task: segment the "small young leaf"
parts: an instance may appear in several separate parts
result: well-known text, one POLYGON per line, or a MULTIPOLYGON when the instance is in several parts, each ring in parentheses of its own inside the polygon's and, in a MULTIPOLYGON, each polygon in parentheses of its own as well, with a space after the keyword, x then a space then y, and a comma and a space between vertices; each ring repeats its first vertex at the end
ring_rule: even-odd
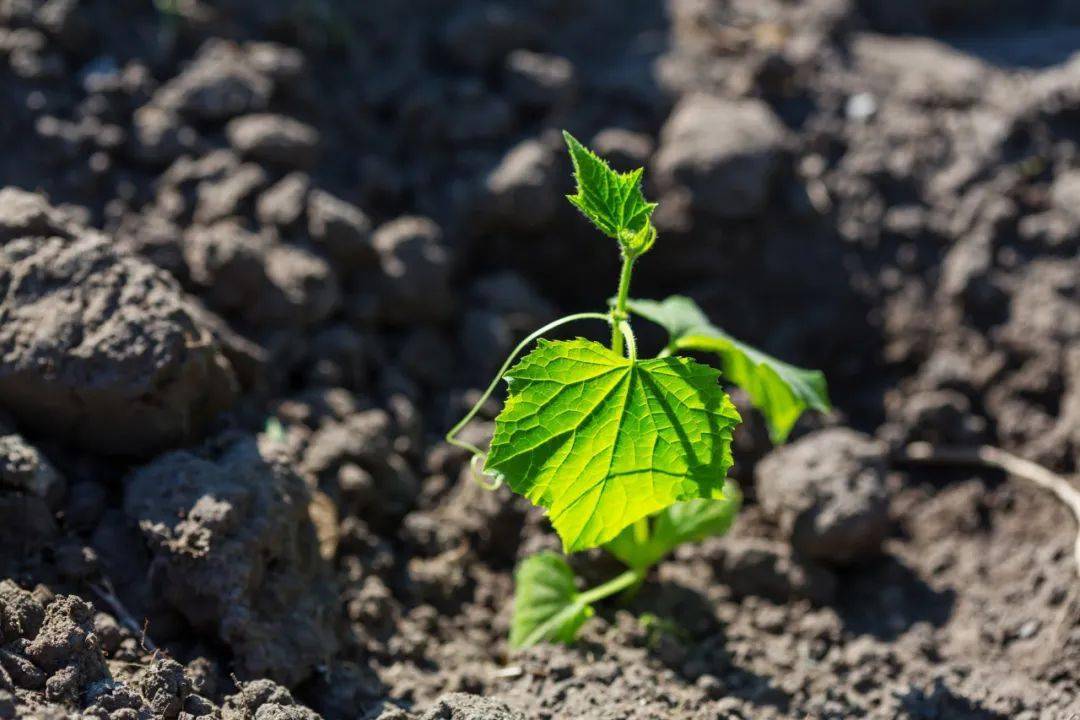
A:
POLYGON ((771 438, 777 445, 785 440, 800 415, 808 408, 828 412, 830 408, 825 377, 820 371, 804 369, 786 363, 735 339, 712 324, 692 299, 673 295, 662 302, 647 300, 630 300, 628 306, 631 311, 664 327, 671 337, 671 344, 675 349, 715 353, 719 356, 725 377, 746 391, 751 401, 763 414, 768 425, 771 438))
POLYGON ((577 188, 577 193, 566 197, 576 207, 604 234, 620 242, 624 247, 639 255, 647 250, 655 240, 656 234, 650 223, 650 217, 657 204, 646 202, 641 190, 643 168, 622 174, 615 171, 602 159, 588 149, 569 133, 563 131, 573 165, 577 188))
POLYGON ((607 543, 633 522, 678 501, 711 497, 721 488, 732 461, 730 446, 733 428, 741 418, 718 384, 719 371, 682 356, 632 361, 595 342, 580 340, 543 342, 508 372, 509 398, 498 418, 485 469, 502 476, 514 491, 545 508, 568 553, 607 543))
POLYGON ((681 544, 703 540, 707 537, 722 535, 728 531, 742 503, 742 492, 734 481, 728 480, 721 491, 717 492, 712 499, 697 499, 676 503, 661 511, 652 519, 651 530, 648 540, 644 543, 638 542, 633 527, 629 527, 604 547, 631 568, 649 568, 681 544))
POLYGON ((510 638, 511 647, 520 648, 527 647, 543 641, 568 643, 572 641, 580 627, 593 613, 592 607, 582 601, 575 585, 573 571, 562 557, 554 553, 546 552, 525 558, 515 573, 515 596, 510 638))

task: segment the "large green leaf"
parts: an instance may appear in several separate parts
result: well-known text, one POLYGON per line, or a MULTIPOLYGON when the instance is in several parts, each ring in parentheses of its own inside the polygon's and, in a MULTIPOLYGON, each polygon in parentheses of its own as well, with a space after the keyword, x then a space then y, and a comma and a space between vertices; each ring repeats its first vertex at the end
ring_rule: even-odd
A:
POLYGON ((564 135, 572 160, 578 192, 566 198, 576 207, 604 234, 616 240, 639 255, 651 246, 657 235, 649 220, 657 204, 647 202, 641 190, 643 168, 622 174, 616 171, 566 131, 564 135))
POLYGON ((515 596, 510 638, 511 645, 516 648, 527 647, 543 641, 570 643, 581 626, 593 613, 592 608, 582 600, 575 584, 573 571, 562 557, 554 553, 544 552, 526 558, 515 572, 515 596))
POLYGON ((820 371, 805 369, 788 364, 734 338, 712 324, 696 304, 687 297, 673 296, 661 302, 648 300, 631 300, 628 306, 631 311, 664 327, 670 335, 672 348, 713 353, 719 356, 726 378, 746 391, 752 403, 763 413, 768 425, 771 439, 778 444, 785 440, 800 415, 808 408, 828 412, 830 408, 825 377, 820 371))
POLYGON ((737 484, 730 479, 711 499, 695 499, 673 504, 658 513, 652 518, 648 538, 643 541, 637 538, 634 526, 626 528, 614 539, 604 547, 623 562, 633 568, 644 569, 652 566, 681 544, 699 541, 711 536, 722 535, 729 530, 742 503, 742 494, 737 484))
POLYGON ((712 497, 722 486, 732 462, 730 446, 733 427, 740 421, 739 415, 718 383, 718 371, 682 356, 632 361, 594 342, 579 339, 573 341, 543 342, 508 372, 509 398, 498 418, 485 469, 503 477, 513 490, 546 509, 568 553, 607 543, 630 524, 677 501, 712 497))

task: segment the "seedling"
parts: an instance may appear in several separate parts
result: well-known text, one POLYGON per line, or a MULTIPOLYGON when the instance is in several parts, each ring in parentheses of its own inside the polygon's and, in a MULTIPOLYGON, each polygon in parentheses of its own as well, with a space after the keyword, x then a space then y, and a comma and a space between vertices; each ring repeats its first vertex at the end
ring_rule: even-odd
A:
POLYGON ((727 380, 742 388, 764 416, 773 440, 782 443, 803 410, 830 408, 822 373, 794 367, 740 342, 712 324, 690 299, 676 295, 660 302, 629 299, 634 264, 656 244, 657 232, 650 219, 657 204, 646 201, 641 189, 643 169, 620 173, 565 132, 578 192, 566 197, 598 230, 618 243, 623 263, 616 294, 608 312, 587 312, 562 317, 537 330, 517 346, 476 405, 447 435, 447 441, 472 453, 473 468, 544 508, 567 553, 603 547, 627 566, 627 571, 594 588, 580 592, 572 569, 562 555, 548 552, 529 557, 518 567, 510 644, 520 648, 544 641, 571 642, 600 599, 638 588, 652 567, 679 545, 727 532, 742 502, 738 486, 724 478, 732 465, 731 438, 740 416, 718 382, 722 372, 678 353, 695 352, 716 355, 727 380), (456 437, 505 377, 509 392, 487 452, 456 437), (670 340, 656 358, 641 359, 630 323, 631 314, 665 327, 670 340), (582 321, 606 322, 611 328, 609 347, 587 339, 549 341, 540 338, 559 326, 582 321), (511 368, 516 357, 536 341, 536 347, 511 368))

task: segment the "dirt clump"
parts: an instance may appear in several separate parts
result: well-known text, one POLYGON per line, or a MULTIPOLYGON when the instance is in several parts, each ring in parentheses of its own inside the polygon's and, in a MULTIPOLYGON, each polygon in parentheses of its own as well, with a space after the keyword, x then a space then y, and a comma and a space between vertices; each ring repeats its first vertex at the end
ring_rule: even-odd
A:
POLYGON ((199 455, 185 450, 167 454, 133 472, 125 481, 124 513, 137 525, 150 553, 150 568, 162 598, 197 629, 211 633, 233 650, 237 672, 246 677, 272 677, 291 687, 306 678, 318 664, 334 653, 336 619, 333 587, 319 549, 308 508, 311 501, 309 489, 268 440, 258 444, 254 438, 213 441, 199 455))
POLYGON ((18 423, 94 451, 126 455, 145 455, 197 437, 219 413, 236 401, 236 376, 208 329, 187 309, 185 295, 174 279, 139 258, 115 250, 106 236, 82 229, 73 238, 23 236, 6 241, 0 249, 0 320, 0 350, 6 359, 0 372, 0 400, 18 423))
POLYGON ((761 460, 756 469, 758 494, 763 512, 777 524, 782 534, 789 539, 796 553, 808 559, 838 566, 867 559, 880 551, 881 545, 889 531, 889 514, 885 459, 881 445, 869 437, 844 428, 833 428, 812 433, 787 446, 778 448, 761 460))

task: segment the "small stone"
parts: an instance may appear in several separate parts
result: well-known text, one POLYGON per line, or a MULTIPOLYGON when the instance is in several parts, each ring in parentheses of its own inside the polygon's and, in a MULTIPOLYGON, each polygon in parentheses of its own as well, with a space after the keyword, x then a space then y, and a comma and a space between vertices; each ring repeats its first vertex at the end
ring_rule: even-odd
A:
POLYGON ((869 93, 857 93, 849 98, 845 107, 845 111, 848 118, 858 122, 865 122, 871 119, 877 113, 877 102, 873 95, 869 93))

